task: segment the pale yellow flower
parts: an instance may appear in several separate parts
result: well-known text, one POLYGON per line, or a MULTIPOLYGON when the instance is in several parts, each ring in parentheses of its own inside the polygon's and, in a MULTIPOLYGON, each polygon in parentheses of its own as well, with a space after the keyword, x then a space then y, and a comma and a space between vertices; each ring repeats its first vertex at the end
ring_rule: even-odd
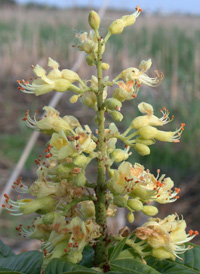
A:
POLYGON ((143 226, 136 229, 136 236, 142 240, 147 242, 152 248, 152 256, 156 257, 160 259, 165 259, 170 258, 175 260, 175 256, 179 258, 178 254, 182 254, 187 250, 193 248, 189 246, 186 248, 182 245, 187 242, 188 242, 195 237, 198 233, 197 231, 187 234, 185 230, 186 228, 186 223, 182 218, 181 221, 176 214, 172 214, 162 220, 158 218, 150 218, 148 222, 143 225, 143 226))

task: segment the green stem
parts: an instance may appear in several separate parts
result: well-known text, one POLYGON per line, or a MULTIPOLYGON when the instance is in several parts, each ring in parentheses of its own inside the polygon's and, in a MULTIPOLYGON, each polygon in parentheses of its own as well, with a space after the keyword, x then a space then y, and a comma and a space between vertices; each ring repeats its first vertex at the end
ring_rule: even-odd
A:
POLYGON ((106 157, 106 149, 104 127, 104 116, 103 97, 103 93, 102 70, 102 44, 103 40, 100 37, 98 32, 96 32, 97 37, 98 41, 97 67, 98 82, 97 103, 97 112, 98 134, 98 142, 97 147, 99 154, 97 161, 97 185, 95 189, 97 200, 95 203, 96 221, 99 225, 101 230, 101 235, 98 239, 97 243, 95 247, 95 265, 102 265, 105 271, 108 259, 107 236, 108 238, 107 231, 107 224, 106 215, 107 211, 106 198, 106 165, 105 161, 106 157))

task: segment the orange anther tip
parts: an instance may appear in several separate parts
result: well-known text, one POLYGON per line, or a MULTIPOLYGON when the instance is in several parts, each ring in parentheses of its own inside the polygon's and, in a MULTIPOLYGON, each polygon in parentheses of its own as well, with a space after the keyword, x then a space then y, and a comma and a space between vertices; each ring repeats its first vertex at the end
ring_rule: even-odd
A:
POLYGON ((2 204, 2 207, 5 208, 7 206, 4 204, 2 204))
POLYGON ((179 143, 181 141, 179 140, 174 140, 173 143, 179 143))
POLYGON ((199 232, 198 231, 194 231, 194 232, 195 235, 199 235, 199 232))

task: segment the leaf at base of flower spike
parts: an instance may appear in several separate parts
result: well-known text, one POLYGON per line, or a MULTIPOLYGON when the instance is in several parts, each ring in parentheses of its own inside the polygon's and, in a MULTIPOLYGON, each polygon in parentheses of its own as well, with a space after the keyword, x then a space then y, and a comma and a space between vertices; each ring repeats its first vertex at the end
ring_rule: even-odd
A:
POLYGON ((6 245, 0 240, 0 257, 5 257, 14 256, 15 254, 11 249, 11 248, 6 245))
POLYGON ((18 255, 12 256, 5 258, 0 258, 0 268, 4 268, 8 269, 12 274, 13 272, 14 271, 18 271, 23 273, 24 274, 40 274, 43 257, 42 253, 38 251, 27 251, 29 252, 25 252, 18 255))
POLYGON ((152 258, 152 257, 147 260, 148 265, 149 265, 154 268, 158 271, 163 274, 199 274, 200 272, 200 246, 196 246, 190 243, 185 246, 189 245, 194 247, 191 249, 180 255, 180 256, 182 260, 181 260, 177 258, 176 261, 166 260, 159 261, 159 260, 152 258))
POLYGON ((151 267, 137 260, 132 258, 133 259, 118 259, 114 261, 111 262, 111 270, 114 271, 118 271, 121 273, 139 274, 159 274, 161 273, 151 267))
POLYGON ((115 246, 110 255, 109 260, 111 262, 115 260, 123 249, 125 244, 127 240, 127 237, 125 238, 115 246))
POLYGON ((86 274, 87 273, 100 273, 96 271, 86 267, 79 265, 71 263, 63 259, 59 259, 55 258, 51 260, 51 261, 47 266, 45 270, 44 274, 59 274, 78 273, 86 274))
POLYGON ((80 265, 87 267, 91 267, 93 266, 94 256, 94 249, 90 246, 86 246, 83 251, 83 258, 79 264, 80 265))
POLYGON ((116 260, 121 259, 135 259, 141 261, 142 261, 141 257, 138 255, 139 254, 135 252, 133 248, 128 248, 124 250, 123 250, 116 259, 116 260))

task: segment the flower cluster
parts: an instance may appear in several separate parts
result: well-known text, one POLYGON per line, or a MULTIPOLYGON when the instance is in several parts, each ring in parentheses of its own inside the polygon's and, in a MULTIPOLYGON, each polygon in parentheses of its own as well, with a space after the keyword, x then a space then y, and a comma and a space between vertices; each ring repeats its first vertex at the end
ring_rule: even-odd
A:
POLYGON ((88 245, 93 246, 95 250, 95 265, 102 267, 105 273, 108 269, 108 252, 110 245, 122 240, 126 237, 126 243, 140 256, 141 260, 147 256, 151 255, 159 259, 169 258, 174 260, 181 253, 189 249, 181 245, 190 240, 199 233, 191 231, 186 235, 186 222, 175 215, 170 215, 163 220, 156 218, 151 218, 147 223, 130 233, 124 227, 116 237, 108 235, 106 217, 114 217, 118 207, 124 207, 128 210, 127 219, 132 224, 135 212, 141 212, 148 216, 154 216, 159 212, 155 203, 164 204, 175 202, 179 197, 179 189, 175 187, 171 178, 161 175, 158 169, 156 177, 138 163, 131 164, 128 160, 133 148, 142 156, 150 154, 150 146, 157 141, 178 143, 184 128, 184 123, 176 131, 163 131, 158 129, 174 119, 166 108, 161 109, 161 117, 154 116, 154 109, 149 103, 141 102, 138 106, 139 111, 143 114, 133 119, 124 133, 120 132, 114 121, 120 122, 124 119, 121 113, 122 102, 136 98, 142 84, 154 87, 159 86, 165 75, 156 71, 156 78, 151 78, 146 73, 152 65, 151 59, 141 62, 138 68, 132 67, 125 69, 110 82, 108 76, 102 77, 102 70, 106 71, 110 66, 102 61, 102 56, 106 48, 106 44, 110 37, 121 33, 126 27, 135 23, 136 19, 142 11, 139 6, 133 14, 124 16, 112 22, 105 37, 100 36, 99 32, 100 20, 99 15, 92 10, 89 15, 89 23, 92 29, 89 33, 77 34, 78 44, 78 49, 85 52, 88 65, 97 67, 97 75, 88 80, 82 80, 76 72, 66 69, 60 70, 57 62, 49 57, 48 66, 52 69, 47 73, 39 64, 32 68, 37 77, 31 82, 23 80, 18 82, 20 86, 19 90, 26 93, 33 93, 37 96, 53 91, 58 92, 65 92, 70 90, 75 93, 70 99, 70 103, 76 103, 78 99, 84 105, 95 110, 94 120, 97 126, 94 133, 88 125, 82 126, 78 119, 71 115, 60 117, 60 112, 49 106, 44 107, 45 113, 43 117, 38 118, 37 110, 32 117, 27 110, 23 119, 28 127, 50 136, 44 159, 41 154, 35 161, 37 168, 37 179, 29 186, 23 185, 21 177, 14 182, 12 188, 19 192, 33 197, 13 200, 6 194, 3 206, 10 214, 16 216, 34 213, 39 214, 26 229, 21 224, 16 228, 20 235, 31 238, 40 240, 44 256, 44 267, 54 258, 62 258, 73 263, 79 263, 82 259, 83 250, 88 245), (97 164, 97 179, 96 183, 88 181, 87 168, 93 159, 97 164), (105 113, 109 115, 113 122, 105 123, 105 113), (116 146, 118 139, 124 144, 124 148, 116 146), (114 86, 110 93, 108 88, 114 86))

